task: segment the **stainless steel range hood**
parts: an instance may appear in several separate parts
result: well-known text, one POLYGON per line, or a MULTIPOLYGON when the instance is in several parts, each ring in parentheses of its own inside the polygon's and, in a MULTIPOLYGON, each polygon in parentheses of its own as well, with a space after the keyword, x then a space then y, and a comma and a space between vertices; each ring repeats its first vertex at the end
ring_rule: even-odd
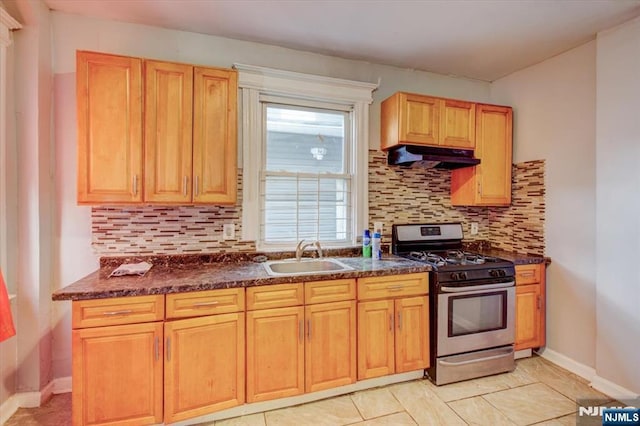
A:
POLYGON ((393 148, 388 151, 388 165, 394 165, 409 166, 426 168, 453 169, 478 165, 481 161, 473 156, 473 150, 456 149, 411 145, 406 145, 393 148))

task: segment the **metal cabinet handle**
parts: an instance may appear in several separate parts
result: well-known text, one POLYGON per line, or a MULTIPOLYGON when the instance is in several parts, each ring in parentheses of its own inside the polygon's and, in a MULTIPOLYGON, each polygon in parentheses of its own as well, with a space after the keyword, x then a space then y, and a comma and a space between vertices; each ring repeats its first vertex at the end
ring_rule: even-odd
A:
POLYGON ((399 311, 398 314, 398 329, 401 330, 402 330, 402 318, 401 311, 399 311))
POLYGON ((166 346, 166 353, 167 361, 171 361, 171 338, 169 337, 167 337, 166 346))
POLYGON ((524 277, 533 277, 535 275, 534 271, 524 271, 526 272, 521 272, 517 274, 521 276, 524 277))
POLYGON ((299 340, 302 344, 304 337, 304 325, 303 320, 299 320, 299 328, 298 332, 299 336, 299 340))
POLYGON ((481 182, 478 182, 478 195, 482 195, 481 182))
POLYGON ((159 361, 159 337, 156 336, 154 340, 154 356, 156 361, 159 361))
POLYGON ((125 315, 133 313, 133 310, 129 309, 125 309, 127 310, 113 311, 109 311, 103 312, 103 315, 106 316, 110 316, 125 315))
POLYGON ((393 332, 394 326, 394 318, 393 314, 389 314, 389 331, 392 332, 393 332))
POLYGON ((540 310, 541 310, 542 306, 541 305, 541 296, 539 295, 537 295, 537 309, 540 310))
POLYGON ((219 304, 219 301, 210 301, 206 302, 201 302, 193 303, 192 306, 194 308, 207 307, 219 304))
POLYGON ((134 196, 137 196, 138 178, 137 174, 134 174, 133 177, 132 187, 132 191, 134 196))
POLYGON ((183 194, 186 198, 187 195, 188 187, 187 188, 188 182, 188 177, 185 175, 183 178, 183 194))
POLYGON ((311 323, 310 319, 307 320, 307 325, 308 339, 310 342, 311 338, 311 323))

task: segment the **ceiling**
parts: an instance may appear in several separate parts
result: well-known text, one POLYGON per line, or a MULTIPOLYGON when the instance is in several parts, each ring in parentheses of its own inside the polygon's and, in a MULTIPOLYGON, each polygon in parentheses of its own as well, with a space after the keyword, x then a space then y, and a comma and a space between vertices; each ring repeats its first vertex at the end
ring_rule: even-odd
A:
POLYGON ((556 55, 593 39, 596 33, 640 15, 640 0, 315 0, 43 0, 52 10, 88 16, 182 30, 274 45, 335 56, 488 81, 492 81, 556 55))

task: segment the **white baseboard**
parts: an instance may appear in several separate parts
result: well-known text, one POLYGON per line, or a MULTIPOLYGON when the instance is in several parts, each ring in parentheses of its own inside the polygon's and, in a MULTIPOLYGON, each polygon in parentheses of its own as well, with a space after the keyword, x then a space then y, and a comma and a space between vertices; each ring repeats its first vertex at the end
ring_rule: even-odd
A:
POLYGON ((0 405, 0 425, 2 425, 20 408, 31 408, 38 407, 50 398, 52 394, 58 394, 71 392, 71 376, 55 379, 47 384, 41 391, 35 392, 23 392, 17 393, 9 397, 4 403, 0 405))
POLYGON ((587 366, 572 359, 558 352, 545 348, 539 355, 553 363, 573 373, 590 381, 590 386, 599 391, 617 400, 632 400, 640 396, 636 393, 599 376, 594 368, 587 366))
POLYGON ((17 411, 19 407, 19 403, 18 399, 16 395, 11 395, 5 402, 0 405, 0 425, 2 425, 17 411))
POLYGON ((595 376, 596 378, 596 373, 595 369, 584 364, 578 362, 558 352, 548 348, 541 350, 538 354, 544 358, 557 365, 587 380, 592 381, 595 376))
POLYGON ((617 400, 633 400, 640 397, 640 395, 631 391, 612 382, 608 380, 596 375, 592 380, 590 384, 595 389, 617 400))
POLYGON ((68 393, 72 391, 72 379, 71 375, 66 377, 63 377, 52 380, 53 385, 52 392, 54 394, 68 393))

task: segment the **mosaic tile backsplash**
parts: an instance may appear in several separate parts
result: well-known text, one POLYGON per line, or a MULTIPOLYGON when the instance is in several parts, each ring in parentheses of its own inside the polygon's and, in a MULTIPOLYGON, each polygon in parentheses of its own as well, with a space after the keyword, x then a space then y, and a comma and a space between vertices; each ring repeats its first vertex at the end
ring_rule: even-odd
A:
MULTIPOLYGON (((391 224, 415 222, 462 222, 466 240, 490 240, 493 247, 527 254, 544 255, 544 217, 545 213, 544 160, 521 163, 513 166, 513 184, 512 205, 508 207, 451 207, 449 192, 451 171, 443 170, 387 166, 385 152, 372 150, 369 153, 369 227, 373 229, 373 223, 379 221, 385 224, 383 242, 391 242, 391 224), (479 234, 471 236, 469 230, 471 222, 479 222, 479 234)), ((106 256, 200 253, 247 252, 255 251, 254 241, 222 240, 222 228, 225 223, 235 223, 236 237, 241 235, 241 217, 242 175, 238 174, 238 204, 234 206, 98 206, 92 208, 92 246, 98 256, 106 256)))

